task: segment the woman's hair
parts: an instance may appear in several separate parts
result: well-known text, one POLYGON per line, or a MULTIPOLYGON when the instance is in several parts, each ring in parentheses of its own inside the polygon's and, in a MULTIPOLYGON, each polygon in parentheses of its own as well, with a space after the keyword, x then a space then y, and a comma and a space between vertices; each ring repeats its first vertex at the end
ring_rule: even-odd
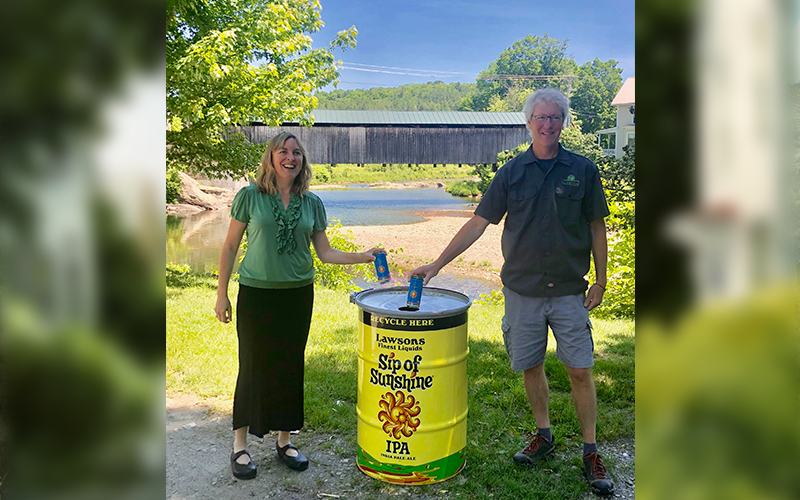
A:
POLYGON ((259 192, 273 195, 277 193, 275 168, 272 162, 272 156, 274 152, 282 148, 288 139, 295 139, 302 156, 302 162, 301 169, 295 180, 291 190, 296 194, 300 196, 304 195, 309 189, 312 172, 305 149, 299 139, 293 134, 286 132, 281 132, 271 138, 267 146, 256 175, 256 182, 259 192))
POLYGON ((533 115, 534 109, 537 105, 544 103, 552 103, 559 106, 564 117, 562 124, 562 128, 568 127, 571 121, 571 116, 569 110, 569 104, 565 96, 559 90, 552 88, 544 88, 536 91, 527 98, 523 108, 523 112, 526 123, 526 127, 530 130, 528 123, 533 115))

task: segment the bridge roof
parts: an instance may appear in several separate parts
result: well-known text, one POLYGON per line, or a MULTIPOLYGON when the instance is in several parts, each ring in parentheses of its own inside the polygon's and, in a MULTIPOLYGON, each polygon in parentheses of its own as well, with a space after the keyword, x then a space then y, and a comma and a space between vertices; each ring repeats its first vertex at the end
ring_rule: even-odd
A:
POLYGON ((317 109, 312 112, 316 125, 379 125, 432 126, 499 126, 503 127, 516 126, 525 126, 525 120, 522 112, 484 112, 462 111, 397 111, 375 110, 335 110, 317 109))

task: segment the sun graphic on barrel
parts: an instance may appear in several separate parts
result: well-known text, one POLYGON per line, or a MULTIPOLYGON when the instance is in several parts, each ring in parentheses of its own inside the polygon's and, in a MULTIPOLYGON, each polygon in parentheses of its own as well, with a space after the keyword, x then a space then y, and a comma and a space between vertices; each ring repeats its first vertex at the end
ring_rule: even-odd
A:
POLYGON ((401 435, 410 438, 420 424, 420 419, 415 418, 421 411, 415 398, 411 395, 407 396, 401 391, 396 391, 395 394, 388 392, 382 396, 379 406, 383 409, 378 414, 379 421, 385 421, 383 425, 383 431, 397 439, 401 439, 401 435))

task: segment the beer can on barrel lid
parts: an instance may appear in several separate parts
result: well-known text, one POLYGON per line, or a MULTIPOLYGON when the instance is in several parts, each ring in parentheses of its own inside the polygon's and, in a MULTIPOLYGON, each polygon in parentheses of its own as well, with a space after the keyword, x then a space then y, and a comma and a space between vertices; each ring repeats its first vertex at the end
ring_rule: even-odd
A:
POLYGON ((390 273, 387 260, 387 256, 384 250, 379 253, 374 254, 375 258, 374 263, 377 278, 379 283, 386 283, 390 281, 390 273))
POLYGON ((423 288, 423 283, 424 275, 420 274, 416 274, 412 276, 410 281, 407 299, 407 309, 412 310, 419 310, 423 288))

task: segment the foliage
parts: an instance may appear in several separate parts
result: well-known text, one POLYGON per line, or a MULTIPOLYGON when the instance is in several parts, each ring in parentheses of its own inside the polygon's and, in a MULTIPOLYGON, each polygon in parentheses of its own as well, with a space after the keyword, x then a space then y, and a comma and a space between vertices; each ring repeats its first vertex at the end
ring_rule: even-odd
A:
POLYGON ((193 271, 190 265, 181 265, 173 263, 166 263, 166 286, 176 288, 204 287, 216 290, 218 277, 215 274, 193 271))
POLYGON ((316 0, 285 0, 281 2, 262 2, 254 0, 242 0, 237 2, 174 2, 168 7, 166 40, 167 152, 169 162, 181 161, 190 171, 210 176, 239 178, 258 161, 264 146, 249 143, 241 132, 235 132, 234 127, 256 121, 275 126, 293 119, 309 125, 312 120, 308 115, 317 102, 312 92, 338 80, 338 72, 332 53, 335 48, 354 47, 357 31, 353 28, 340 32, 327 48, 312 49, 312 39, 305 33, 314 33, 323 26, 320 16, 321 7, 316 0))
POLYGON ((597 142, 596 134, 590 133, 584 133, 581 128, 580 123, 574 123, 573 125, 562 130, 560 139, 560 143, 565 149, 583 156, 589 159, 596 164, 605 161, 602 155, 602 151, 597 142))
POLYGON ((435 81, 422 84, 408 84, 393 88, 380 88, 345 90, 336 90, 329 92, 318 92, 316 96, 318 101, 317 109, 375 110, 416 111, 445 111, 456 110, 461 100, 474 90, 475 84, 454 83, 446 84, 440 81, 435 81))
POLYGON ((635 143, 630 143, 623 148, 624 153, 623 157, 618 160, 613 157, 603 157, 603 161, 598 163, 604 185, 607 191, 607 196, 609 201, 616 201, 629 202, 635 200, 635 143))
MULTIPOLYGON (((463 100, 459 108, 464 110, 483 111, 491 109, 500 111, 498 101, 522 93, 529 93, 537 88, 554 87, 567 93, 567 82, 563 80, 530 80, 525 82, 523 87, 510 85, 508 81, 500 80, 487 81, 482 79, 492 74, 541 76, 548 75, 574 75, 577 67, 573 59, 567 55, 568 41, 561 41, 546 34, 542 37, 529 35, 515 42, 484 70, 479 75, 475 92, 463 100)), ((521 106, 516 109, 501 109, 506 110, 521 111, 521 106)))
POLYGON ((312 169, 313 173, 312 184, 328 183, 331 179, 331 172, 330 167, 323 165, 315 165, 312 169))
POLYGON ((497 305, 502 305, 505 303, 504 299, 504 295, 501 291, 497 290, 493 290, 488 293, 484 293, 480 294, 478 299, 474 302, 475 304, 486 305, 492 304, 497 305))
MULTIPOLYGON (((594 314, 599 317, 634 317, 635 313, 635 204, 631 202, 609 202, 611 214, 607 219, 608 233, 608 251, 607 284, 603 299, 603 303, 596 309, 594 314)), ((591 284, 595 281, 595 269, 593 261, 588 277, 591 284)))
POLYGON ((614 126, 616 119, 616 108, 611 106, 612 101, 621 87, 621 77, 622 69, 617 67, 617 61, 609 60, 604 62, 597 58, 582 65, 578 69, 578 78, 573 83, 573 93, 570 97, 570 105, 577 113, 582 122, 582 129, 593 132, 614 126))
POLYGON ((445 191, 454 196, 465 197, 476 196, 482 194, 479 188, 479 182, 472 180, 463 180, 459 181, 456 181, 446 186, 445 191))
POLYGON ((476 111, 521 111, 527 97, 535 90, 546 87, 557 88, 565 94, 569 94, 569 82, 563 79, 503 80, 484 81, 487 76, 496 74, 538 76, 556 76, 567 75, 578 76, 572 82, 572 93, 568 96, 572 109, 583 122, 583 130, 594 131, 613 126, 616 116, 615 109, 610 104, 621 86, 622 69, 617 67, 618 62, 614 60, 602 61, 596 58, 580 66, 567 53, 569 45, 568 40, 561 41, 546 34, 542 37, 529 35, 515 42, 480 74, 474 90, 461 101, 458 109, 476 111))
POLYGON ((491 165, 485 164, 480 164, 475 166, 475 173, 479 178, 478 185, 477 187, 481 194, 484 194, 487 190, 493 179, 495 174, 492 170, 491 165))
POLYGON ((166 203, 171 204, 177 203, 179 195, 181 194, 179 170, 176 166, 167 167, 166 174, 166 203))
POLYGON ((464 178, 473 176, 473 168, 468 165, 461 166, 455 165, 443 165, 439 164, 435 167, 430 164, 389 164, 385 165, 379 164, 366 164, 360 167, 354 164, 338 164, 333 166, 317 165, 312 166, 315 176, 312 180, 312 185, 325 182, 338 183, 354 183, 383 182, 426 179, 464 178), (323 169, 327 171, 328 180, 323 181, 315 173, 323 169))
MULTIPOLYGON (((325 288, 350 292, 354 291, 358 289, 354 284, 352 274, 348 271, 348 267, 338 264, 321 263, 312 245, 311 249, 315 271, 315 283, 325 288)), ((330 244, 332 248, 346 252, 356 252, 360 251, 358 246, 353 240, 352 232, 342 230, 342 224, 338 219, 334 219, 333 223, 329 225, 326 231, 330 244)), ((358 267, 364 268, 367 264, 359 264, 358 267)))

